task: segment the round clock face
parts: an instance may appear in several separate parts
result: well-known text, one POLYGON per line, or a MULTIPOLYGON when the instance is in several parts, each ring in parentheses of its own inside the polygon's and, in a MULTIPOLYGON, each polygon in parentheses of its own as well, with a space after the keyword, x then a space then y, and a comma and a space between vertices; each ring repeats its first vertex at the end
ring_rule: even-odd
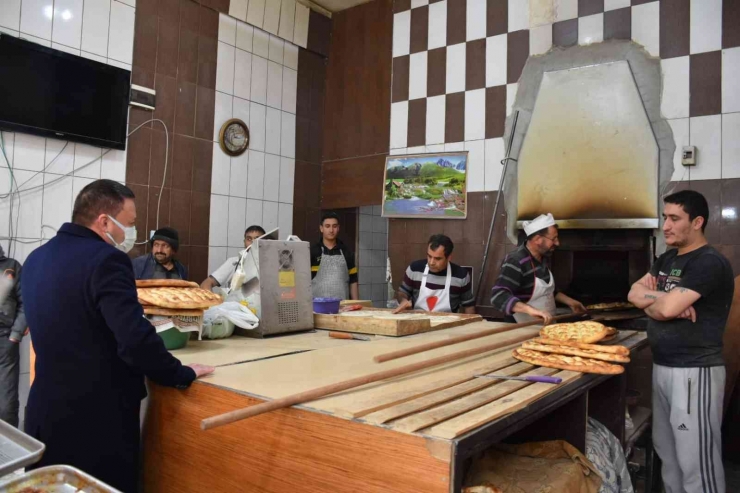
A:
POLYGON ((237 156, 246 151, 249 146, 250 137, 247 125, 242 121, 238 119, 231 119, 224 123, 220 131, 220 144, 223 151, 232 156, 237 156))

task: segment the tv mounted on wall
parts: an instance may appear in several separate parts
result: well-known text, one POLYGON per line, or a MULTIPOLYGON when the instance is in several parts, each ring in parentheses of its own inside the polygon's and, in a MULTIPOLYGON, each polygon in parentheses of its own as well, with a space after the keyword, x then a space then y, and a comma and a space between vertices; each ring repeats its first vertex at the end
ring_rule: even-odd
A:
POLYGON ((0 129, 22 132, 84 143, 102 147, 124 150, 126 142, 128 105, 130 89, 130 71, 70 54, 0 33, 0 129))

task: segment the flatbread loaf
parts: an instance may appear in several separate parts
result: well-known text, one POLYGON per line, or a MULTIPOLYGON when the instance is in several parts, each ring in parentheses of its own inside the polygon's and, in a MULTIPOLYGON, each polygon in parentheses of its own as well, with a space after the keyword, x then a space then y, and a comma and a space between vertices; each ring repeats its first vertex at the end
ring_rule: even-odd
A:
POLYGON ((136 288, 168 287, 197 288, 201 286, 194 282, 182 280, 174 279, 149 279, 147 280, 136 280, 136 288))
POLYGON ((157 307, 176 309, 204 309, 216 305, 221 304, 222 300, 220 296, 212 292, 198 288, 179 288, 159 287, 157 288, 138 288, 137 290, 139 299, 144 302, 157 307))
POLYGON ((630 363, 630 357, 619 354, 603 352, 591 349, 574 348, 567 346, 555 345, 539 344, 533 341, 527 341, 522 344, 522 348, 541 352, 576 356, 620 363, 630 363))
POLYGON ((590 358, 557 354, 550 354, 532 350, 519 348, 514 350, 512 354, 517 359, 535 365, 553 368, 586 373, 607 374, 620 374, 624 372, 624 368, 622 366, 590 358))
POLYGON ((619 354, 625 356, 629 356, 630 352, 629 349, 624 346, 618 345, 602 345, 582 343, 573 341, 561 341, 552 339, 538 338, 532 340, 533 343, 549 345, 563 346, 575 348, 586 349, 609 353, 619 354))
POLYGON ((610 333, 602 323, 591 321, 577 321, 579 322, 564 323, 549 325, 540 330, 540 336, 548 339, 563 340, 590 343, 595 343, 606 337, 610 333))
POLYGON ((625 310, 635 308, 633 304, 629 302, 614 302, 610 303, 603 303, 588 305, 586 310, 625 310))
POLYGON ((193 317, 199 317, 203 316, 204 310, 202 309, 194 309, 190 310, 186 309, 173 309, 150 306, 144 306, 144 313, 147 315, 172 316, 193 317))

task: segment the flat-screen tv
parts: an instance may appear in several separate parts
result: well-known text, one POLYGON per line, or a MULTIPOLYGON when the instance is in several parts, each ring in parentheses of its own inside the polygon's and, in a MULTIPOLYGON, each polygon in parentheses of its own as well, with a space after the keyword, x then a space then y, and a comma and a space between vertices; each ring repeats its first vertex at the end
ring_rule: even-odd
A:
POLYGON ((97 146, 124 150, 126 142, 127 113, 130 90, 130 71, 70 54, 0 33, 0 128, 89 144, 97 146))

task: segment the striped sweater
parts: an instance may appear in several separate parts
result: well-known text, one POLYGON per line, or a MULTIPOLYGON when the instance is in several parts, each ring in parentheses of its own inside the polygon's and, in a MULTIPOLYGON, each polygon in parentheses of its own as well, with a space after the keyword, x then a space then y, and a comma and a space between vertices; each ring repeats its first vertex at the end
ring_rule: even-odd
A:
MULTIPOLYGON (((473 296, 471 278, 466 269, 451 262, 447 264, 451 272, 451 281, 449 297, 452 312, 457 312, 460 307, 475 306, 475 300, 473 296)), ((413 262, 407 267, 402 284, 398 289, 415 304, 419 296, 424 271, 427 265, 427 260, 418 260, 413 262)), ((447 268, 443 271, 436 273, 429 272, 427 279, 426 288, 433 290, 444 290, 446 282, 447 268)))
POLYGON ((509 315, 513 314, 512 310, 517 301, 526 303, 530 300, 534 290, 535 276, 546 282, 550 281, 549 261, 545 257, 544 262, 540 262, 530 253, 525 243, 507 256, 502 263, 499 276, 492 290, 491 304, 498 310, 509 315))

